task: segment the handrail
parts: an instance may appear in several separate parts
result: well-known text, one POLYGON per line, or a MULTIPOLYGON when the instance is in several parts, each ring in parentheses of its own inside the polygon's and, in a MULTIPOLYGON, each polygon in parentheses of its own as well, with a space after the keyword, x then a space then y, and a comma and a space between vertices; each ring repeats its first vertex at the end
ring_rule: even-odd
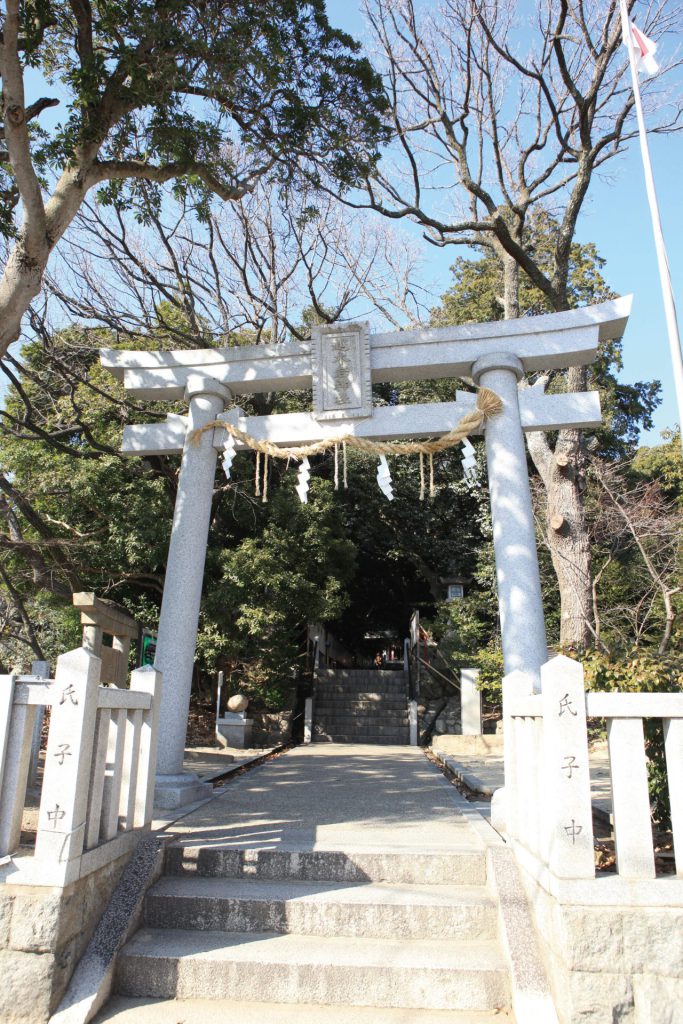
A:
POLYGON ((419 654, 415 654, 417 659, 429 672, 438 676, 455 689, 459 694, 461 689, 459 684, 446 676, 427 662, 422 659, 419 654))

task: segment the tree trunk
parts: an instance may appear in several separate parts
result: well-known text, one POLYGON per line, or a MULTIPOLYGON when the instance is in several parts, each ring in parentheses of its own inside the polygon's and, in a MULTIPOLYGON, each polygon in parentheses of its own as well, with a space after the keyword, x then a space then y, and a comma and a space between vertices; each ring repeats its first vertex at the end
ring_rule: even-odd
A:
POLYGON ((503 266, 504 300, 504 319, 514 319, 518 318, 520 314, 519 303, 519 275, 520 271, 519 264, 507 253, 503 251, 501 255, 503 266))
MULTIPOLYGON (((567 647, 584 648, 591 642, 593 618, 591 559, 583 496, 585 485, 585 478, 579 430, 561 430, 553 452, 544 433, 531 431, 527 436, 528 450, 544 486, 546 499, 545 516, 545 535, 558 583, 560 599, 560 644, 567 647)), ((585 372, 580 368, 571 368, 567 375, 568 392, 585 390, 585 372)))

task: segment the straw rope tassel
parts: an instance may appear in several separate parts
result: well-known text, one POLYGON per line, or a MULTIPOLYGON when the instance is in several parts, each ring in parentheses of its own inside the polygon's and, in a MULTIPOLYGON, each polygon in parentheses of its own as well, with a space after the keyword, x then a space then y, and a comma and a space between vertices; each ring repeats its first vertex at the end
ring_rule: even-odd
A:
POLYGON ((424 502, 425 498, 425 483, 424 460, 424 453, 420 451, 419 456, 420 480, 420 491, 419 500, 424 502))
POLYGON ((429 452, 429 493, 431 498, 434 497, 436 492, 434 478, 434 472, 433 453, 429 452))
POLYGON ((334 490, 337 491, 339 490, 339 445, 335 443, 334 450, 334 490))
POLYGON ((263 484, 262 503, 267 503, 268 499, 268 466, 269 456, 267 453, 264 455, 263 466, 263 484))
POLYGON ((346 442, 342 442, 343 462, 343 486, 345 490, 348 489, 347 470, 347 446, 346 442))
POLYGON ((255 496, 258 497, 261 495, 260 475, 260 469, 261 453, 257 448, 256 453, 255 476, 255 496))

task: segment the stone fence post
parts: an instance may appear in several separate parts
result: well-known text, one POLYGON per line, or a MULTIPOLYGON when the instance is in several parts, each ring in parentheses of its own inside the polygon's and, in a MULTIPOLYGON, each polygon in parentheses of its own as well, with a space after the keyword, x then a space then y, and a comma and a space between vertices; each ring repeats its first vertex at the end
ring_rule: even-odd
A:
POLYGON ((541 671, 543 719, 543 777, 546 790, 542 852, 544 859, 556 877, 569 879, 594 878, 595 872, 585 693, 581 663, 560 655, 543 665, 541 671))
POLYGON ((36 859, 60 865, 67 883, 70 879, 69 865, 80 857, 84 844, 90 776, 98 697, 101 660, 83 647, 58 657, 53 701, 35 851, 36 859))
MULTIPOLYGON (((28 784, 32 786, 36 785, 44 716, 44 706, 41 705, 36 709, 32 740, 28 784)), ((31 668, 31 676, 39 680, 49 680, 50 676, 49 662, 42 660, 32 661, 31 668)))
POLYGON ((482 735, 482 708, 481 693, 477 686, 480 673, 478 669, 464 668, 460 672, 461 700, 461 729, 462 735, 482 735))

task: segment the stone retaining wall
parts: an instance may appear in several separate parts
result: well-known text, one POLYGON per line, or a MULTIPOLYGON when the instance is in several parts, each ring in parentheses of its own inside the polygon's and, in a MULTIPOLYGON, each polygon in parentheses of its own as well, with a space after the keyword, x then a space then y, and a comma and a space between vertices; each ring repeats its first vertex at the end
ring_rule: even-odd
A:
POLYGON ((44 1024, 58 1004, 97 924, 109 901, 128 859, 127 854, 63 889, 21 885, 3 884, 0 889, 0 1020, 4 1024, 44 1024))
MULTIPOLYGON (((683 1024, 683 906, 640 906, 626 902, 619 905, 602 905, 586 900, 586 905, 561 902, 523 871, 526 887, 531 901, 561 1024, 673 1024, 683 1024)), ((601 886, 598 879, 592 886, 601 886)))
POLYGON ((269 747, 282 745, 287 743, 291 740, 292 720, 293 712, 289 710, 274 713, 252 712, 250 709, 249 714, 253 721, 251 743, 253 747, 269 747))

